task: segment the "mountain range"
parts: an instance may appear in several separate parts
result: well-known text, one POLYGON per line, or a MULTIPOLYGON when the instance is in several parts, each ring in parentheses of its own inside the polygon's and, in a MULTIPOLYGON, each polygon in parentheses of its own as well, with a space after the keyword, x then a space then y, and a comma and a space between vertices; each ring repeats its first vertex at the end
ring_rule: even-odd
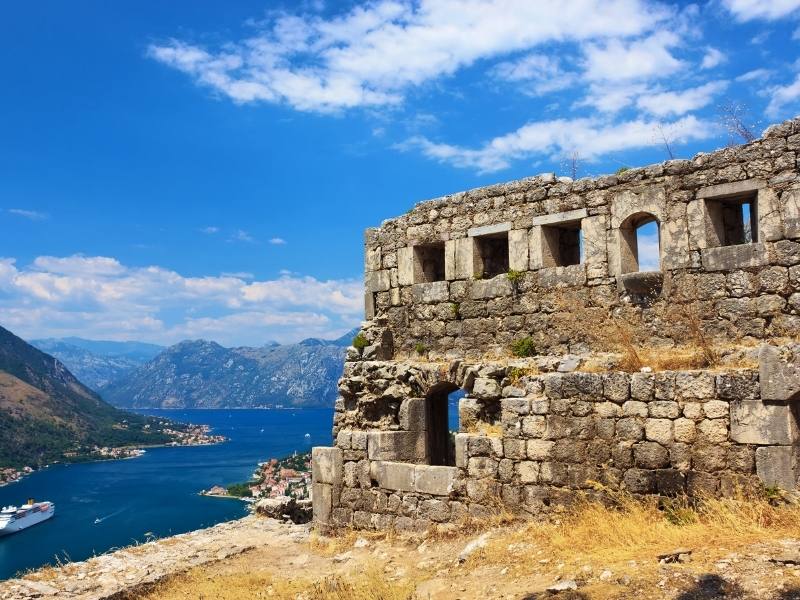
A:
POLYGON ((337 383, 342 371, 345 352, 357 330, 353 330, 335 341, 310 338, 295 344, 270 343, 262 347, 226 348, 214 342, 202 340, 187 341, 165 348, 131 342, 129 346, 120 346, 113 342, 97 342, 75 338, 36 340, 35 345, 52 353, 113 405, 125 408, 245 408, 278 405, 304 407, 333 406, 337 392, 337 383))
POLYGON ((156 419, 126 412, 113 407, 102 400, 99 395, 85 386, 58 360, 34 347, 0 326, 0 450, 0 467, 37 466, 67 457, 78 459, 90 452, 93 447, 161 444, 170 441, 171 437, 161 431, 163 423, 156 419))

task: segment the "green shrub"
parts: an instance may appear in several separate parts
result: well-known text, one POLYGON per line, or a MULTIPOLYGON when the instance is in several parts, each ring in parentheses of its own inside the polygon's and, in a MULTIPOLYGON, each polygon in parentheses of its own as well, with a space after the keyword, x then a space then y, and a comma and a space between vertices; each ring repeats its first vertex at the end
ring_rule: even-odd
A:
POLYGON ((358 333, 353 339, 352 344, 356 349, 361 350, 368 346, 369 342, 366 337, 362 333, 358 333))
POLYGON ((455 303, 451 303, 451 309, 452 313, 455 318, 460 318, 460 304, 456 302, 455 303))
POLYGON ((623 166, 619 168, 618 168, 615 173, 617 175, 619 175, 631 169, 632 168, 627 166, 623 166))
POLYGON ((428 349, 423 343, 419 342, 415 345, 415 350, 417 354, 422 355, 426 353, 428 349))
POLYGON ((510 270, 507 273, 507 277, 514 287, 516 287, 522 279, 524 274, 522 271, 510 270))
POLYGON ((518 357, 529 357, 534 355, 536 350, 534 340, 530 337, 525 337, 514 341, 511 345, 511 352, 518 357))

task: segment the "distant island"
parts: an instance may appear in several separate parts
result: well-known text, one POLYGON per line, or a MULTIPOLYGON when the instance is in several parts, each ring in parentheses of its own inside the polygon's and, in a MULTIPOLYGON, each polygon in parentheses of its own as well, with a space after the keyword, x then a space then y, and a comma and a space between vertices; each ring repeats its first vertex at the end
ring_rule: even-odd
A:
POLYGON ((8 484, 41 467, 55 463, 128 458, 140 454, 140 448, 168 445, 192 445, 217 443, 225 439, 212 434, 206 426, 177 423, 163 418, 144 416, 117 409, 103 401, 99 395, 85 386, 58 360, 32 346, 6 329, 0 327, 0 438, 0 484, 8 484))

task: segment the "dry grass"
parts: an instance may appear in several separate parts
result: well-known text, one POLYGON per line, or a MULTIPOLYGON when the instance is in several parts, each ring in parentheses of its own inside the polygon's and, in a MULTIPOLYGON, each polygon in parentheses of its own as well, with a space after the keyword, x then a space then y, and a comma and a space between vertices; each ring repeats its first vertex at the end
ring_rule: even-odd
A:
POLYGON ((148 594, 136 596, 148 600, 235 600, 265 598, 280 600, 410 600, 416 584, 409 580, 391 582, 378 570, 370 570, 362 574, 347 577, 332 575, 315 580, 283 578, 267 570, 261 571, 209 576, 201 567, 166 581, 148 594))
POLYGON ((473 560, 478 564, 504 564, 519 570, 528 570, 542 558, 568 563, 613 566, 628 565, 630 561, 643 561, 656 566, 655 556, 686 546, 711 562, 725 552, 759 542, 800 536, 800 505, 773 505, 766 497, 704 498, 693 505, 684 499, 677 499, 660 507, 655 497, 641 500, 622 493, 611 494, 614 505, 609 507, 597 501, 582 501, 559 519, 551 522, 532 522, 495 539, 473 560))

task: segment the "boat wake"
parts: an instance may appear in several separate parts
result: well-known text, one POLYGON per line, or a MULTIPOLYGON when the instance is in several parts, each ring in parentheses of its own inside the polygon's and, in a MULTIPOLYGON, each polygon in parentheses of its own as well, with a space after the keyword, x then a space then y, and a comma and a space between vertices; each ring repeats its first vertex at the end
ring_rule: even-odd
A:
POLYGON ((94 524, 99 524, 103 522, 108 519, 118 515, 123 512, 124 512, 125 509, 121 509, 117 511, 116 511, 105 516, 96 518, 94 522, 94 524))

